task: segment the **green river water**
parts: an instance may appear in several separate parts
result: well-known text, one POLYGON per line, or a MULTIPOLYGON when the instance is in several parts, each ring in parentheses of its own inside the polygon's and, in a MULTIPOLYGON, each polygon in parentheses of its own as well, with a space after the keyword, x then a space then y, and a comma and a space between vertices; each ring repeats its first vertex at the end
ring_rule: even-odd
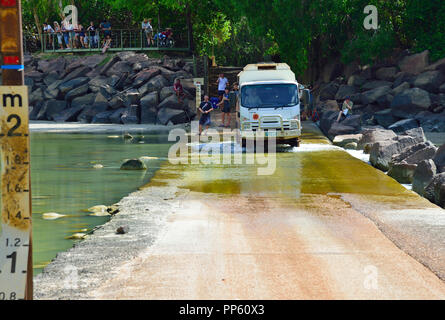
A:
POLYGON ((31 137, 31 167, 33 219, 33 261, 35 274, 39 273, 59 252, 66 250, 73 246, 73 241, 65 238, 83 229, 91 229, 106 222, 109 218, 91 216, 83 210, 96 205, 112 205, 141 186, 147 183, 166 158, 170 144, 166 135, 146 135, 129 141, 122 138, 112 138, 107 135, 77 134, 53 134, 33 133, 31 137), (146 160, 148 171, 121 171, 120 166, 125 158, 138 158, 143 156, 157 158, 146 160), (48 212, 58 213, 68 216, 55 220, 44 220, 41 215, 48 212), (101 164, 105 168, 95 169, 94 164, 101 164))
MULTIPOLYGON (((97 205, 111 205, 150 181, 154 174, 161 166, 165 162, 170 144, 166 135, 152 134, 134 139, 130 141, 108 135, 88 134, 55 134, 33 133, 31 137, 31 169, 33 209, 33 255, 34 271, 37 275, 58 253, 72 247, 75 240, 65 239, 71 235, 85 229, 89 230, 106 222, 109 218, 91 216, 85 209, 97 205), (156 158, 147 160, 148 171, 121 171, 120 166, 124 159, 144 157, 156 158), (68 216, 55 220, 43 220, 42 213, 53 212, 68 216), (95 169, 94 164, 101 164, 105 168, 95 169)), ((320 156, 319 151, 314 158, 306 153, 305 159, 309 159, 311 165, 305 168, 314 167, 314 174, 306 174, 311 181, 323 167, 319 164, 320 156)), ((311 141, 311 132, 306 132, 304 137, 305 143, 327 143, 324 141, 311 141)), ((440 134, 429 138, 438 144, 444 143, 444 135, 440 134)), ((294 153, 280 154, 280 159, 292 158, 296 162, 294 153)), ((353 161, 355 165, 371 170, 363 162, 353 161)), ((338 174, 337 184, 342 186, 342 175, 338 174)), ((330 152, 320 153, 332 158, 334 154, 330 152)), ((212 181, 212 187, 218 186, 218 181, 212 181)), ((319 191, 320 184, 316 182, 315 188, 319 191)), ((207 184, 200 182, 200 189, 207 184)), ((353 188, 357 188, 358 184, 353 184, 353 188)), ((333 166, 338 169, 344 166, 333 166)), ((301 178, 295 181, 301 183, 301 178)), ((369 186, 368 180, 365 186, 369 186)), ((187 186, 193 190, 193 186, 187 186)))

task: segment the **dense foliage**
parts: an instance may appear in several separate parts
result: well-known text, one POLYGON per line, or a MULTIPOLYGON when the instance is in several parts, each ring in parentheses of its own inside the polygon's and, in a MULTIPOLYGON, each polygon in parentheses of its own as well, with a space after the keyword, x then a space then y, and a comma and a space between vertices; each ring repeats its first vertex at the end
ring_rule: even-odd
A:
POLYGON ((143 17, 151 17, 155 28, 168 26, 181 33, 191 30, 195 53, 213 55, 220 64, 242 65, 248 62, 270 59, 274 55, 278 55, 298 72, 303 73, 308 67, 320 65, 332 56, 340 56, 345 63, 355 60, 367 63, 388 55, 395 49, 409 48, 415 51, 430 50, 434 60, 445 56, 445 1, 441 0, 272 0, 265 1, 249 0, 63 0, 23 0, 25 26, 40 26, 43 21, 61 20, 61 7, 74 3, 79 9, 79 20, 85 24, 92 20, 97 22, 103 17, 109 19, 116 28, 127 28, 138 27, 143 17), (364 8, 371 4, 378 8, 379 29, 375 30, 366 30, 363 25, 365 17, 364 8))

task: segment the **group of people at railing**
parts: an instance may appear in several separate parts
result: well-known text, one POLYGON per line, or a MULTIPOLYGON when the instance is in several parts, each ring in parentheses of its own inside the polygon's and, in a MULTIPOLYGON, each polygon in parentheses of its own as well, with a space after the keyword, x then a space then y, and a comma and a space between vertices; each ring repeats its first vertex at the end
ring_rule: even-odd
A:
MULTIPOLYGON (((56 20, 52 26, 47 23, 43 23, 44 43, 44 48, 57 49, 85 49, 102 47, 105 52, 112 44, 112 30, 110 21, 104 20, 97 26, 92 20, 86 29, 82 24, 74 25, 64 21, 59 24, 56 20)), ((140 46, 174 47, 173 31, 170 27, 161 32, 154 33, 151 19, 144 19, 139 30, 124 30, 127 32, 136 32, 140 34, 141 38, 140 46)))

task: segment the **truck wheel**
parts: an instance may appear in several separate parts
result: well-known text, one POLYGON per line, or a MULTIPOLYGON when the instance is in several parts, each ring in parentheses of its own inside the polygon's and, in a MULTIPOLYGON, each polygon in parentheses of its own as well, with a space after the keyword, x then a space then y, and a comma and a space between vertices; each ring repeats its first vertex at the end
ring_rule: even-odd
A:
POLYGON ((289 141, 289 145, 292 147, 300 147, 300 141, 297 137, 296 139, 293 139, 289 141))

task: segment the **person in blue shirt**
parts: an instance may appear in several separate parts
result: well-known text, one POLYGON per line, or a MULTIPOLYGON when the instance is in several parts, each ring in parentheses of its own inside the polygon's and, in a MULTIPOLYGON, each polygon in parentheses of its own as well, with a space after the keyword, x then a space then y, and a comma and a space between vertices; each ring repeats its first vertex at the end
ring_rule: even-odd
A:
POLYGON ((213 106, 211 102, 209 100, 209 96, 205 95, 207 96, 204 96, 204 101, 200 103, 199 110, 201 113, 201 117, 199 121, 199 135, 201 135, 203 130, 203 126, 205 126, 207 131, 211 125, 211 121, 210 112, 213 111, 213 106))

